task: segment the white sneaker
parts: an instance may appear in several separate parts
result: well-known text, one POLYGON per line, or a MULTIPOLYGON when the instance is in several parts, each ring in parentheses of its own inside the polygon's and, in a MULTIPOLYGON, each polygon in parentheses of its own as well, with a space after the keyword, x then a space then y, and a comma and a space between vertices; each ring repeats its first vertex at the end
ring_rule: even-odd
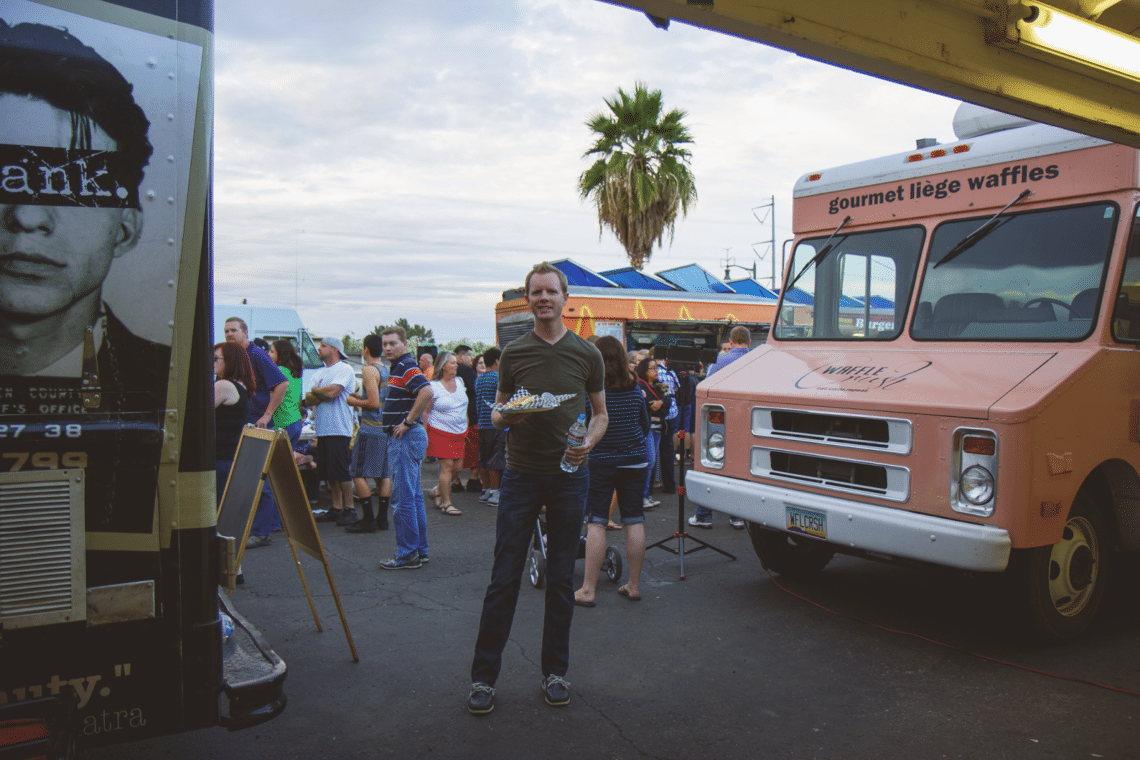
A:
POLYGON ((478 498, 479 501, 483 503, 487 503, 492 493, 491 489, 484 489, 478 498))
POLYGON ((500 500, 500 491, 496 489, 497 490, 492 491, 486 503, 489 506, 495 507, 499 506, 500 500))
POLYGON ((660 501, 654 499, 650 497, 643 497, 643 509, 647 509, 655 507, 660 505, 660 501))

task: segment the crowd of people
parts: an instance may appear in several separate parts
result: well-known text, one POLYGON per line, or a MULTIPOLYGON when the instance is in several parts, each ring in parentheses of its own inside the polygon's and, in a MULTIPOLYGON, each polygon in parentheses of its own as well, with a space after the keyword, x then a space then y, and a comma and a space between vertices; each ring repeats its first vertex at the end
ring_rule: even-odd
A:
MULTIPOLYGON (((569 292, 564 274, 545 262, 526 275, 525 296, 536 323, 533 330, 508 344, 475 357, 470 346, 413 357, 404 328, 394 326, 362 339, 360 387, 339 339, 324 338, 317 349, 323 365, 315 374, 310 391, 301 396, 301 362, 289 340, 261 348, 238 317, 225 322, 226 341, 214 347, 218 497, 220 501, 244 425, 286 429, 299 465, 311 465, 332 494, 330 509, 313 511, 316 521, 333 522, 354 534, 395 529, 395 551, 379 568, 410 571, 430 562, 425 497, 444 515, 458 517, 464 513, 451 501, 453 492, 479 492, 478 501, 497 509, 494 558, 475 643, 467 708, 474 714, 489 714, 526 562, 540 513, 544 520, 546 591, 541 657, 542 691, 549 705, 568 705, 569 630, 574 607, 594 607, 608 530, 624 530, 629 577, 617 592, 632 603, 641 601, 640 581, 645 551, 645 511, 660 505, 653 493, 676 493, 675 443, 678 430, 694 430, 694 409, 678 405, 680 381, 660 352, 628 351, 614 336, 579 337, 564 326, 561 315, 569 292), (565 399, 557 406, 534 416, 505 406, 522 389, 565 399), (580 553, 583 522, 586 527, 584 580, 580 589, 573 589, 573 566, 580 553), (579 414, 588 420, 583 441, 568 446, 567 432, 579 414), (436 462, 438 475, 428 490, 420 480, 424 463, 436 462), (313 441, 301 440, 304 419, 313 422, 313 441)), ((247 549, 267 545, 280 525, 268 486, 257 507, 247 549)), ((739 326, 730 335, 731 346, 708 371, 715 372, 746 353, 751 337, 739 326)), ((696 527, 712 528, 711 515, 699 513, 688 521, 696 527)))

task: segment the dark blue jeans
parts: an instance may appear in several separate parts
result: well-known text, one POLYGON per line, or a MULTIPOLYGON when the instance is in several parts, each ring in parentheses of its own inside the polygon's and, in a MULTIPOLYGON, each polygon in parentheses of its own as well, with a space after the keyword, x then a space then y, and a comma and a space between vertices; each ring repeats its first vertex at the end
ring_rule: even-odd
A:
POLYGON ((559 472, 549 475, 528 475, 509 469, 504 470, 501 482, 492 577, 485 596, 471 671, 472 681, 494 685, 501 669, 502 653, 509 638, 524 569, 540 510, 545 504, 547 537, 545 610, 541 655, 542 676, 564 676, 568 670, 570 626, 573 614, 573 571, 579 550, 588 481, 588 469, 584 466, 574 473, 559 472))

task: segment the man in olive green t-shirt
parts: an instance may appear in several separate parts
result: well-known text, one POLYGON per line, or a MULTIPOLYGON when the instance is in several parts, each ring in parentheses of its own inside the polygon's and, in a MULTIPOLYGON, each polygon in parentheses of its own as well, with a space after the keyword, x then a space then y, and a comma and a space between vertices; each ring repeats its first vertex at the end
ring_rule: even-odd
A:
POLYGON ((535 329, 506 346, 500 359, 497 403, 505 403, 521 387, 531 394, 574 395, 555 409, 528 414, 492 413, 492 422, 499 430, 508 429, 506 465, 501 481, 492 579, 485 596, 471 672, 473 681, 467 708, 474 714, 487 714, 493 709, 494 685, 500 671, 502 654, 510 632, 522 577, 540 509, 546 507, 546 573, 547 585, 541 658, 543 692, 547 703, 557 707, 570 703, 569 685, 564 679, 568 666, 570 625, 573 613, 573 566, 578 554, 589 472, 584 465, 590 449, 602 437, 609 422, 605 404, 603 363, 598 349, 564 327, 561 314, 568 295, 565 275, 547 262, 536 266, 526 277, 526 301, 535 318, 535 329), (584 412, 592 413, 583 445, 567 450, 567 434, 572 423, 584 412), (564 472, 559 465, 564 454, 578 468, 572 473, 564 472))

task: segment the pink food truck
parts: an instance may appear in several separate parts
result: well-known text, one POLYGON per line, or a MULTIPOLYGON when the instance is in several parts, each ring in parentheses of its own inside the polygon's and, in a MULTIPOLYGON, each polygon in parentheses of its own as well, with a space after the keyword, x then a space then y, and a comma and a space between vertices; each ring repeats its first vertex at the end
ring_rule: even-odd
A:
POLYGON ((686 483, 687 500, 746 520, 754 548, 765 568, 789 576, 820 572, 836 552, 880 560, 923 563, 977 573, 1003 574, 1031 630, 1045 642, 1072 639, 1087 629, 1104 596, 1113 554, 1140 550, 1140 151, 964 104, 954 119, 956 143, 919 142, 917 150, 806 174, 794 186, 795 245, 782 290, 810 294, 810 307, 781 303, 766 343, 698 385, 697 462, 686 483))

